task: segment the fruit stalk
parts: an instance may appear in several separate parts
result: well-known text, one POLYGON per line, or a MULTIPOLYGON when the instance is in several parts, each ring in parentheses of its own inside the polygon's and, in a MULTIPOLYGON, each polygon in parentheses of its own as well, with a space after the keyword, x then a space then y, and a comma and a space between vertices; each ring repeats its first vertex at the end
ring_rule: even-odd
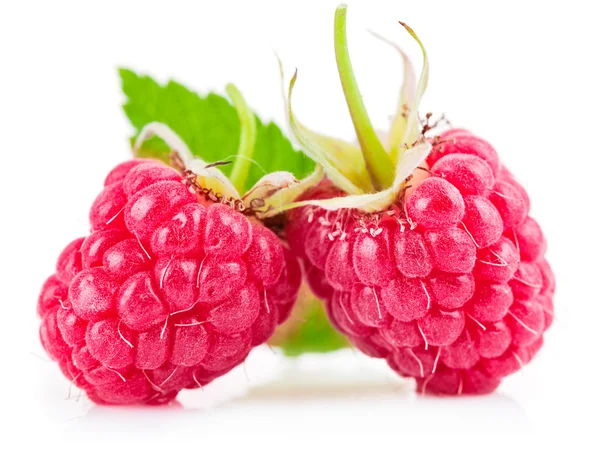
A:
POLYGON ((375 188, 379 190, 389 187, 393 181, 393 167, 391 159, 383 147, 371 123, 354 74, 348 50, 346 28, 347 5, 340 5, 336 11, 334 22, 334 38, 336 61, 341 82, 348 106, 367 167, 375 188))

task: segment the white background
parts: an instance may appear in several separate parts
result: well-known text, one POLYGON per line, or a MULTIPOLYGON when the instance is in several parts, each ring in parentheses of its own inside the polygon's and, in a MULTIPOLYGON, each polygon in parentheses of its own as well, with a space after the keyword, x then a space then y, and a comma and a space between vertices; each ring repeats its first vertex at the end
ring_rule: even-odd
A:
POLYGON ((349 32, 351 52, 367 105, 377 128, 384 128, 394 108, 402 70, 394 52, 368 35, 365 28, 375 29, 403 45, 419 65, 419 50, 395 21, 403 20, 415 29, 430 51, 431 78, 422 111, 445 112, 455 125, 466 127, 490 140, 531 194, 533 216, 540 221, 549 241, 548 257, 557 275, 556 320, 538 357, 524 371, 507 379, 496 394, 487 397, 456 399, 421 398, 381 364, 354 353, 289 362, 267 349, 256 352, 242 369, 205 390, 183 394, 180 408, 144 409, 94 407, 73 393, 55 365, 48 362, 38 341, 35 305, 40 285, 53 268, 56 255, 69 240, 87 232, 87 211, 110 167, 129 157, 127 138, 132 132, 121 110, 122 97, 115 66, 125 65, 163 81, 173 77, 201 92, 223 89, 225 82, 235 82, 262 118, 283 119, 274 49, 281 55, 288 72, 300 68, 295 104, 301 120, 326 133, 352 138, 352 130, 337 78, 332 48, 332 22, 336 1, 261 1, 67 2, 2 2, 0 4, 1 271, 0 404, 0 472, 22 472, 29 466, 45 472, 145 472, 182 468, 189 472, 345 472, 520 472, 565 467, 571 472, 598 472, 598 337, 600 333, 598 230, 598 179, 600 175, 598 29, 593 1, 350 1, 349 32))

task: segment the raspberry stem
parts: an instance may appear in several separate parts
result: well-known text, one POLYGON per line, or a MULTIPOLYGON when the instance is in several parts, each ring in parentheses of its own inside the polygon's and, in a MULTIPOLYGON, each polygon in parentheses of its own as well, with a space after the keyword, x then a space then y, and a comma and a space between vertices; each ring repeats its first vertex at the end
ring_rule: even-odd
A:
POLYGON ((386 189, 392 184, 394 176, 391 158, 386 152, 378 138, 369 117, 358 86, 353 70, 348 50, 346 30, 347 5, 343 4, 336 8, 334 23, 334 40, 336 59, 339 75, 346 100, 369 173, 376 189, 386 189))
POLYGON ((236 109, 240 123, 241 130, 238 150, 234 164, 229 178, 234 187, 243 195, 252 160, 251 160, 256 140, 256 119, 239 90, 232 84, 227 84, 226 90, 236 109))

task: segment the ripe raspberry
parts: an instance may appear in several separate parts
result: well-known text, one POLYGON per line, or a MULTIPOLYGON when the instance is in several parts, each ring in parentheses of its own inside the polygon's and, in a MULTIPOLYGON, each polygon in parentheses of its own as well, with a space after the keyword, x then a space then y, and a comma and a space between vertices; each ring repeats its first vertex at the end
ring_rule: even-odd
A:
MULTIPOLYGON (((529 361, 541 346, 544 332, 552 322, 553 275, 544 257, 545 241, 538 224, 528 216, 528 199, 523 189, 500 177, 496 179, 485 159, 473 154, 445 154, 449 148, 442 142, 427 158, 432 176, 423 180, 406 201, 406 215, 402 212, 369 215, 353 210, 328 211, 313 207, 302 208, 290 212, 287 234, 292 249, 303 261, 309 283, 315 294, 325 300, 332 324, 368 355, 384 358, 400 375, 414 377, 422 390, 432 393, 485 393, 495 389, 502 378, 514 372, 529 361), (498 190, 514 189, 512 200, 498 190), (514 222, 515 209, 523 216, 514 222)), ((318 193, 320 199, 339 195, 339 190, 324 181, 313 193, 318 193)), ((468 139, 492 148, 480 139, 469 135, 468 139)), ((509 176, 504 169, 500 176, 509 176)), ((441 136, 446 138, 453 130, 441 136)))
POLYGON ((267 341, 277 325, 288 317, 300 285, 300 269, 297 261, 270 230, 224 204, 199 201, 178 172, 158 162, 136 159, 118 165, 106 178, 105 186, 90 209, 91 234, 70 243, 59 256, 55 273, 44 282, 38 302, 41 342, 50 357, 57 361, 63 373, 95 402, 103 404, 168 403, 182 388, 195 388, 206 384, 244 361, 251 348, 267 341))
MULTIPOLYGON (((288 103, 291 128, 310 155, 325 168, 329 178, 299 198, 300 203, 288 213, 286 236, 292 250, 301 258, 309 285, 317 296, 325 301, 331 324, 368 356, 383 358, 400 375, 415 378, 420 391, 436 394, 478 394, 492 392, 503 378, 528 363, 543 344, 543 334, 553 322, 554 275, 544 257, 545 240, 539 225, 529 216, 529 197, 503 165, 492 145, 463 129, 452 129, 428 141, 424 136, 431 128, 428 117, 422 126, 416 111, 427 80, 427 56, 420 40, 409 27, 405 27, 423 49, 424 63, 422 76, 412 102, 402 103, 392 128, 389 152, 383 147, 372 128, 354 80, 345 45, 345 7, 339 7, 336 16, 336 57, 344 90, 362 149, 353 151, 350 144, 340 145, 299 126, 288 103), (394 135, 398 127, 405 133, 394 135)), ((409 76, 403 94, 410 96, 414 80, 409 76)))

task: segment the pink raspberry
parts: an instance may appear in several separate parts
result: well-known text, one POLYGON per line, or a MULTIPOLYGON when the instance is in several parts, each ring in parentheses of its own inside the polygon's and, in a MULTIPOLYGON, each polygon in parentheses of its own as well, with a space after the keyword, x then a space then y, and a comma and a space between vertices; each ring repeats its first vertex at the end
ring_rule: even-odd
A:
POLYGON ((201 387, 243 362, 251 349, 267 341, 277 326, 288 317, 300 286, 300 270, 297 260, 269 229, 228 206, 199 198, 186 184, 180 173, 157 161, 137 159, 120 164, 109 173, 102 191, 90 209, 91 235, 70 242, 59 256, 55 273, 44 282, 38 302, 38 312, 41 318, 40 336, 43 347, 70 380, 86 392, 90 399, 100 404, 166 403, 174 398, 181 389, 201 387))
MULTIPOLYGON (((302 260, 308 282, 316 295, 325 300, 331 323, 367 355, 386 359, 391 368, 403 376, 415 378, 420 391, 437 394, 479 394, 493 391, 502 379, 529 362, 542 345, 544 333, 553 321, 554 276, 544 257, 545 239, 537 223, 529 216, 529 198, 524 190, 501 164, 495 151, 489 143, 463 130, 450 130, 442 135, 427 158, 429 176, 411 189, 412 193, 392 211, 369 214, 351 209, 328 211, 318 207, 303 207, 290 212, 286 232, 291 248, 302 260)), ((327 180, 300 199, 325 199, 343 194, 327 180)))

